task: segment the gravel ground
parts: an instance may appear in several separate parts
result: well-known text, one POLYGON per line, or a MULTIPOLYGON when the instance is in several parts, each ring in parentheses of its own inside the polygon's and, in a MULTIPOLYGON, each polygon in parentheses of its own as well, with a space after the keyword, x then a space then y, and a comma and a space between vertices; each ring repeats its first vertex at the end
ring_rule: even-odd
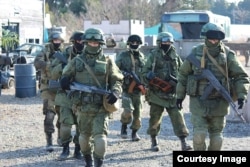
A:
MULTIPOLYGON (((84 161, 71 158, 74 150, 74 146, 71 142, 71 157, 65 161, 58 161, 57 159, 63 149, 55 144, 55 151, 51 153, 45 152, 45 136, 43 130, 43 121, 44 117, 42 113, 42 101, 39 95, 29 98, 19 98, 15 97, 15 89, 2 89, 2 93, 0 97, 0 167, 41 167, 48 166, 52 167, 56 166, 67 167, 71 167, 84 166, 84 161)), ((149 107, 145 102, 144 111, 142 115, 142 127, 139 132, 141 139, 139 142, 131 142, 130 139, 125 140, 120 138, 120 117, 121 109, 113 114, 113 118, 110 122, 109 130, 107 154, 104 162, 104 166, 121 167, 172 167, 172 150, 180 150, 180 143, 178 139, 174 134, 167 112, 164 113, 162 128, 159 138, 159 142, 161 149, 159 152, 154 152, 150 151, 151 142, 150 141, 150 137, 146 132, 148 126, 149 112, 149 107)), ((224 137, 223 150, 246 150, 250 151, 250 124, 245 124, 237 122, 227 122, 224 132, 224 137)), ((186 98, 184 102, 184 108, 183 110, 188 129, 190 130, 190 134, 187 139, 188 143, 192 144, 192 126, 190 122, 190 114, 188 111, 188 98, 186 98)), ((57 134, 55 132, 53 141, 56 143, 56 138, 57 134)), ((129 129, 129 135, 131 132, 129 129)))

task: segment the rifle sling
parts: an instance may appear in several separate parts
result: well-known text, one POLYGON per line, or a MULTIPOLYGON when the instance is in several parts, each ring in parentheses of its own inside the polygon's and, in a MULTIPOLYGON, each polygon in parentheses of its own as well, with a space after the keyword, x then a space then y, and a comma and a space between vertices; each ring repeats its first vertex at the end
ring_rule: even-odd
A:
POLYGON ((212 62, 219 70, 227 79, 227 75, 225 71, 217 62, 211 55, 206 48, 204 48, 206 53, 208 56, 208 57, 212 62))
MULTIPOLYGON (((222 74, 226 77, 228 90, 230 91, 229 83, 229 79, 227 73, 226 72, 217 62, 211 55, 206 48, 205 46, 204 49, 206 53, 208 56, 208 57, 212 62, 219 70, 222 74)), ((226 61, 226 65, 227 67, 227 63, 226 61)), ((225 47, 224 50, 225 52, 225 47)))

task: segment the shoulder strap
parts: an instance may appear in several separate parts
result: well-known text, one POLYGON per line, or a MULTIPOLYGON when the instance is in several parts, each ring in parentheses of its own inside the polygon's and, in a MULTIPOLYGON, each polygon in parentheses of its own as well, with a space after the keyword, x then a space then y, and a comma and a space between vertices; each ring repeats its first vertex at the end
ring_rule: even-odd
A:
POLYGON ((204 49, 206 53, 208 56, 208 57, 212 62, 219 70, 226 78, 227 76, 227 75, 225 71, 217 62, 210 54, 207 50, 205 46, 204 49))

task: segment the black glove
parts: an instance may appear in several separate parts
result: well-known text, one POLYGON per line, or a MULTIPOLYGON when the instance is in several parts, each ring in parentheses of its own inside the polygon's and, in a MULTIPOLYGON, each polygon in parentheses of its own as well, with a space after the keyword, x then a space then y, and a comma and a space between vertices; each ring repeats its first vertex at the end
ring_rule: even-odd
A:
POLYGON ((154 73, 151 71, 149 71, 146 76, 146 79, 151 80, 154 78, 155 78, 155 73, 154 73))
POLYGON ((117 92, 114 92, 110 93, 107 97, 108 101, 106 101, 110 104, 113 104, 118 100, 119 96, 117 92))
POLYGON ((176 105, 178 109, 182 109, 183 108, 182 105, 183 99, 177 99, 176 101, 176 105))
POLYGON ((238 109, 242 109, 244 104, 244 99, 240 99, 242 98, 238 99, 238 109))
POLYGON ((62 63, 62 68, 63 70, 66 65, 66 63, 62 63))
POLYGON ((60 81, 61 88, 64 90, 70 90, 70 78, 66 76, 64 77, 62 77, 60 81))

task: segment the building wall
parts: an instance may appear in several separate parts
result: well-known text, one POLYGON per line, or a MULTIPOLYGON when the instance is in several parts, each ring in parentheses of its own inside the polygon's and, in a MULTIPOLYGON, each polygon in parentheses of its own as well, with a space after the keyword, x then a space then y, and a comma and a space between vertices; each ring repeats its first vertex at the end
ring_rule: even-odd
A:
POLYGON ((107 36, 112 33, 113 34, 116 41, 120 41, 123 36, 126 41, 128 37, 128 36, 132 34, 136 34, 140 36, 141 36, 144 44, 144 21, 138 20, 120 20, 118 24, 115 24, 111 23, 107 20, 102 21, 100 24, 96 24, 92 23, 93 22, 89 20, 85 20, 84 23, 84 31, 89 28, 97 28, 101 29, 104 33, 107 36))
POLYGON ((0 0, 0 24, 3 26, 12 25, 12 23, 17 23, 19 26, 18 30, 19 38, 19 44, 22 44, 28 42, 34 43, 38 43, 42 44, 43 42, 43 0, 0 0))

